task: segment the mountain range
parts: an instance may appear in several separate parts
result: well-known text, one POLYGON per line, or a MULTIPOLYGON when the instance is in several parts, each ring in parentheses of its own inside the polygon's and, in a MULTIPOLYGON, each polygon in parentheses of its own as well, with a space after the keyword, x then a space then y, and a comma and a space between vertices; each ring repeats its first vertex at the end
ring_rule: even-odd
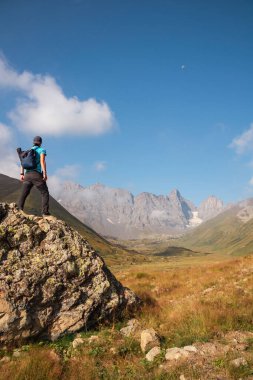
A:
MULTIPOLYGON (((151 249, 150 253, 168 252, 173 255, 182 254, 179 252, 191 251, 207 253, 218 252, 222 254, 245 254, 253 252, 253 198, 242 201, 232 205, 224 205, 222 201, 212 196, 203 201, 198 208, 182 197, 178 190, 173 190, 168 196, 158 196, 147 193, 143 193, 135 197, 126 190, 114 189, 98 184, 85 188, 79 185, 71 183, 66 183, 61 192, 62 199, 60 203, 69 205, 69 212, 51 196, 50 199, 50 208, 53 215, 63 220, 75 229, 92 244, 99 253, 111 262, 119 260, 121 264, 135 260, 143 260, 137 252, 125 249, 119 244, 113 245, 91 228, 91 222, 94 226, 97 221, 107 220, 107 224, 100 224, 101 228, 108 226, 115 232, 127 230, 136 234, 135 236, 142 236, 150 238, 151 249), (90 224, 85 224, 78 219, 83 215, 87 221, 92 209, 95 215, 90 214, 90 224), (173 238, 167 233, 163 235, 155 235, 153 231, 166 231, 171 230, 173 238), (136 227, 126 225, 129 219, 133 214, 132 223, 136 223, 136 227), (72 216, 70 208, 75 204, 76 217, 72 216), (118 220, 125 223, 115 223, 115 216, 123 218, 118 220), (177 236, 173 235, 178 230, 185 232, 177 236), (173 216, 176 222, 173 224, 173 216), (156 229, 152 230, 155 224, 156 229)), ((21 188, 21 183, 16 179, 0 174, 0 202, 16 202, 21 188)), ((41 198, 35 189, 27 199, 25 211, 32 214, 39 214, 41 198)), ((128 242, 127 247, 134 250, 138 247, 128 242)), ((143 248, 140 252, 148 251, 143 248)), ((131 243, 138 242, 134 239, 131 243)), ((148 241, 149 239, 144 239, 143 242, 148 241)))
POLYGON ((61 205, 63 205, 67 210, 81 221, 96 231, 104 236, 121 239, 129 239, 142 238, 146 236, 161 234, 169 234, 173 235, 182 233, 189 229, 197 226, 203 222, 214 217, 226 209, 223 201, 214 196, 210 196, 197 207, 190 201, 184 198, 177 189, 172 190, 168 195, 156 195, 148 192, 144 192, 135 196, 126 189, 112 188, 106 186, 102 184, 97 184, 87 187, 83 187, 74 183, 68 182, 63 185, 60 194, 53 194, 61 205))

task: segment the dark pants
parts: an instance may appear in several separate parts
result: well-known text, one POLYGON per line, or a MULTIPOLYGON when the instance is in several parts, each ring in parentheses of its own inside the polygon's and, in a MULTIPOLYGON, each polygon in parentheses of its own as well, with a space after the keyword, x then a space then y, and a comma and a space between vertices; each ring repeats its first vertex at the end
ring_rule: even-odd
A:
POLYGON ((22 190, 22 192, 18 203, 18 207, 23 210, 25 202, 25 201, 31 190, 33 186, 37 186, 35 187, 40 191, 42 198, 42 213, 45 214, 49 212, 49 193, 46 181, 43 180, 43 175, 36 171, 32 171, 25 174, 24 179, 22 190))

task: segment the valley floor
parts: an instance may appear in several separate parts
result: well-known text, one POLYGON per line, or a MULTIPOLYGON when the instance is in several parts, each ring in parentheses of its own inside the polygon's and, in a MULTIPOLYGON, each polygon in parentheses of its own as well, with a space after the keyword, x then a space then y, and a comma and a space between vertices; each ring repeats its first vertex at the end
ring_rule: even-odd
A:
POLYGON ((143 329, 154 328, 161 338, 161 354, 152 362, 148 362, 141 350, 139 336, 135 334, 125 337, 119 330, 127 324, 127 319, 108 326, 102 326, 96 331, 79 333, 83 344, 73 349, 73 342, 76 336, 68 336, 54 343, 43 342, 22 347, 19 351, 2 350, 0 364, 0 380, 97 380, 139 380, 143 379, 158 380, 173 379, 184 380, 195 379, 208 380, 253 379, 253 255, 237 258, 226 257, 212 254, 198 257, 161 258, 142 263, 125 263, 124 267, 117 262, 110 265, 111 269, 119 280, 138 294, 144 302, 142 308, 135 316, 143 329), (168 348, 189 346, 193 345, 195 351, 185 357, 173 360, 165 360, 165 353, 168 348), (96 335, 97 338, 89 339, 90 335, 96 335))

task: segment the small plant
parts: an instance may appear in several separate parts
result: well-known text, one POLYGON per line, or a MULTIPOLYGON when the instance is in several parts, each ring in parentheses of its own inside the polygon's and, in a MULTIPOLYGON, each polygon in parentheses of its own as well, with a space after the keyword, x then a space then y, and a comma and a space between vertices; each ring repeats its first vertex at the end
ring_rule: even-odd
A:
POLYGON ((226 364, 225 360, 223 359, 225 358, 218 358, 214 360, 214 363, 215 367, 220 368, 225 368, 226 364))
POLYGON ((153 363, 148 361, 147 359, 143 358, 140 360, 140 364, 143 366, 146 371, 150 371, 154 366, 153 363))
POLYGON ((135 340, 130 338, 127 338, 124 343, 118 348, 118 353, 121 357, 125 357, 131 355, 135 355, 140 354, 140 347, 139 343, 135 340))
POLYGON ((74 335, 73 334, 69 334, 58 340, 54 342, 49 344, 49 347, 53 348, 58 353, 61 355, 64 355, 65 353, 69 348, 71 344, 74 339, 74 335))
POLYGON ((0 359, 8 354, 9 353, 5 350, 2 350, 1 348, 0 353, 0 359))
POLYGON ((98 346, 96 347, 95 347, 90 350, 89 350, 88 354, 91 356, 97 357, 99 356, 103 356, 103 355, 106 351, 106 349, 104 347, 98 346))
POLYGON ((253 338, 248 338, 247 341, 247 346, 248 344, 247 351, 253 351, 253 338))
POLYGON ((115 323, 114 322, 114 327, 115 331, 120 331, 121 328, 125 327, 125 322, 124 321, 120 321, 115 323))

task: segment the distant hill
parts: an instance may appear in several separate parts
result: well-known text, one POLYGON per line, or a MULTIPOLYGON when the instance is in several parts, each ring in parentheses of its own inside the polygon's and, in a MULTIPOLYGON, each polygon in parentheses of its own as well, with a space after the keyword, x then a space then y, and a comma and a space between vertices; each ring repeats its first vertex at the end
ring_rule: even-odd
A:
MULTIPOLYGON (((129 256, 129 252, 125 251, 121 247, 117 247, 113 245, 93 230, 84 224, 72 215, 52 197, 50 195, 50 212, 59 219, 63 220, 77 231, 90 242, 91 245, 103 256, 107 256, 109 255, 115 257, 115 254, 119 254, 124 253, 125 259, 129 256)), ((5 202, 9 203, 13 202, 17 203, 22 185, 20 181, 2 174, 0 174, 0 202, 5 202)), ((29 214, 40 215, 41 205, 41 198, 39 193, 36 189, 32 189, 31 193, 27 199, 24 211, 29 214)))
POLYGON ((179 239, 178 244, 182 245, 187 248, 205 252, 217 252, 235 255, 253 253, 253 198, 240 202, 236 205, 212 219, 202 224, 195 229, 179 239))

